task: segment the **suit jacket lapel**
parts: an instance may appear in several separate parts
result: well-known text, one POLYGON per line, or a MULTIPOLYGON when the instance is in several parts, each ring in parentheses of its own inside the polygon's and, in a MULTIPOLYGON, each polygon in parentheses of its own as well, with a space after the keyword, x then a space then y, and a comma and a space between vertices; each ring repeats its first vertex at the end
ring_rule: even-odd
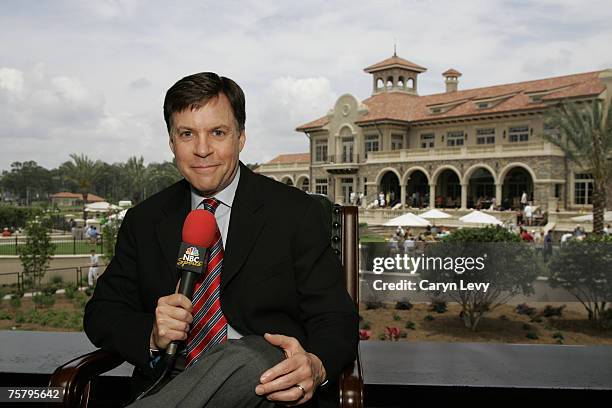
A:
POLYGON ((157 237, 163 254, 169 268, 172 284, 175 285, 179 278, 176 269, 176 260, 182 238, 182 229, 184 221, 191 208, 190 191, 189 184, 186 180, 182 180, 177 186, 177 192, 171 195, 171 197, 162 208, 164 216, 156 227, 157 237))
POLYGON ((228 233, 224 251, 223 269, 221 279, 221 288, 223 289, 239 271, 249 254, 266 221, 262 214, 258 214, 263 204, 263 200, 257 189, 257 183, 256 176, 240 161, 240 177, 233 203, 231 213, 228 233))

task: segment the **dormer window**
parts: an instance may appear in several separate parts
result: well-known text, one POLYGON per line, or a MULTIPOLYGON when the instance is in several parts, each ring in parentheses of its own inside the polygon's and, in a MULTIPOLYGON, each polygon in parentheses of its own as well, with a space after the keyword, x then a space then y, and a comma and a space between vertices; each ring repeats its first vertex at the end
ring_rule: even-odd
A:
POLYGON ((482 103, 478 103, 477 106, 480 109, 485 109, 490 107, 490 104, 487 102, 480 102, 482 103))
POLYGON ((435 114, 443 112, 442 111, 442 109, 440 108, 433 108, 432 107, 431 112, 435 114))

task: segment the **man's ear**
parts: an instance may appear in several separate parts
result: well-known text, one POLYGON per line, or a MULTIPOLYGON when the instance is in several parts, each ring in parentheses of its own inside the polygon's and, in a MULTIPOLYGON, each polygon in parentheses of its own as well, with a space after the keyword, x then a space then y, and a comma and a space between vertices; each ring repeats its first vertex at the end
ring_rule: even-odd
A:
POLYGON ((175 154, 175 150, 174 143, 171 133, 169 136, 169 146, 173 154, 175 154))
POLYGON ((246 141, 246 134, 244 130, 240 133, 239 140, 239 152, 241 152, 243 148, 246 141))

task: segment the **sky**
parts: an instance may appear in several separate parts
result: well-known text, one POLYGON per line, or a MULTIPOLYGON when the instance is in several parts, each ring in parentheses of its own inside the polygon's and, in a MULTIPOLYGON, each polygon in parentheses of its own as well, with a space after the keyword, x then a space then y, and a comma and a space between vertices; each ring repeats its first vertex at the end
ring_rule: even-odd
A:
POLYGON ((213 71, 233 79, 245 90, 247 105, 246 144, 240 158, 246 163, 265 162, 282 153, 308 152, 307 135, 295 131, 296 126, 325 115, 339 96, 349 92, 362 100, 370 96, 373 81, 363 68, 392 56, 395 44, 399 56, 429 69, 419 76, 419 95, 444 92, 442 72, 451 67, 463 73, 458 88, 465 89, 612 68, 612 8, 609 0, 566 0, 500 1, 496 0, 312 1, 277 1, 255 0, 232 1, 184 0, 179 2, 128 0, 65 1, 2 0, 0 19, 0 170, 10 168, 11 162, 33 160, 48 168, 58 166, 73 152, 111 163, 142 155, 147 163, 172 160, 162 113, 164 93, 175 81, 194 72, 213 71))

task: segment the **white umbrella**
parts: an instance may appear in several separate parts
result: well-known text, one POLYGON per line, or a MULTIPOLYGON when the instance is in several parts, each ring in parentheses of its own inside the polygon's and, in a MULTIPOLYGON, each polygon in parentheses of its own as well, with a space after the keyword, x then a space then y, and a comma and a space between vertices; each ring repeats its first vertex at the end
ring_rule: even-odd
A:
POLYGON ((441 219, 452 218, 452 216, 451 215, 437 209, 431 209, 419 215, 421 217, 427 219, 441 219))
POLYGON ((425 227, 430 225, 430 222, 423 218, 419 216, 409 212, 397 217, 392 219, 383 224, 385 226, 397 226, 418 227, 425 227))
MULTIPOLYGON (((579 222, 584 222, 593 221, 593 215, 592 213, 584 215, 570 218, 574 221, 579 222)), ((604 214, 604 221, 612 221, 612 211, 606 211, 604 214)))
POLYGON ((100 202, 98 202, 90 204, 86 206, 85 210, 89 212, 105 212, 117 210, 121 210, 122 208, 104 201, 100 202))
POLYGON ((470 213, 466 215, 459 218, 459 220, 465 223, 484 224, 502 225, 502 222, 500 220, 493 216, 477 210, 475 210, 470 213))

